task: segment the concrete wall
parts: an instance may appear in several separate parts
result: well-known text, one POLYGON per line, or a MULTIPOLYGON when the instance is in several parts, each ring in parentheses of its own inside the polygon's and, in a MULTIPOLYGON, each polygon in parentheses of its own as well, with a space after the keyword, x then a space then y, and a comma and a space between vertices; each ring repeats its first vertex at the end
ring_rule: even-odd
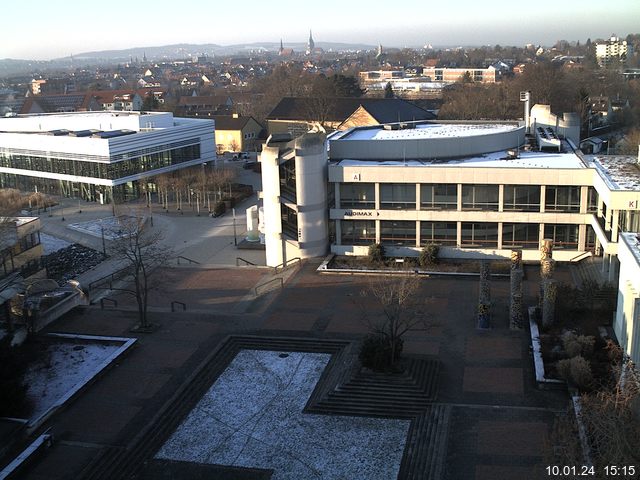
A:
POLYGON ((537 104, 532 107, 530 115, 530 125, 533 133, 534 128, 540 126, 553 128, 558 136, 563 136, 572 141, 577 147, 580 142, 580 117, 575 113, 565 113, 560 117, 552 113, 549 105, 543 105, 537 104))
POLYGON ((636 364, 640 364, 640 247, 636 245, 635 234, 621 234, 618 246, 618 259, 620 263, 620 269, 618 286, 618 300, 615 320, 613 325, 616 336, 621 346, 636 364))

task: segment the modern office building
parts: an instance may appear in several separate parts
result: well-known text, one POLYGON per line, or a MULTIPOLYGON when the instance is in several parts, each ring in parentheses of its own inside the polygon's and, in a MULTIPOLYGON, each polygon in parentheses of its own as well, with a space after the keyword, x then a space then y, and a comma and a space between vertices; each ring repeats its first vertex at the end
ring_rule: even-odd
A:
POLYGON ((416 256, 426 243, 440 244, 440 255, 452 258, 509 258, 512 249, 523 250, 524 260, 539 260, 539 243, 546 238, 554 241, 554 259, 562 261, 575 261, 592 253, 605 256, 611 279, 616 275, 619 232, 640 231, 640 168, 636 157, 585 157, 564 139, 560 129, 538 126, 531 128, 532 135, 525 136, 526 125, 516 122, 421 122, 355 128, 330 134, 325 151, 306 154, 313 135, 319 143, 321 134, 307 134, 303 140, 281 144, 262 157, 266 246, 279 250, 278 263, 295 256, 314 256, 329 251, 343 255, 366 255, 371 243, 382 243, 391 256, 416 256), (319 210, 324 204, 323 219, 306 220, 305 213, 319 210), (309 237, 314 243, 313 255, 305 242, 309 237), (325 220, 327 231, 326 237, 321 236, 325 220))
POLYGON ((138 197, 143 183, 153 190, 153 183, 148 180, 155 175, 215 160, 214 122, 209 120, 173 117, 172 113, 148 112, 76 112, 72 113, 29 115, 0 118, 0 188, 9 188, 82 198, 106 203, 114 199, 121 201, 138 197))
POLYGON ((620 236, 618 256, 620 263, 620 270, 618 286, 618 299, 614 329, 616 336, 620 344, 636 365, 640 365, 640 233, 622 233, 620 236))

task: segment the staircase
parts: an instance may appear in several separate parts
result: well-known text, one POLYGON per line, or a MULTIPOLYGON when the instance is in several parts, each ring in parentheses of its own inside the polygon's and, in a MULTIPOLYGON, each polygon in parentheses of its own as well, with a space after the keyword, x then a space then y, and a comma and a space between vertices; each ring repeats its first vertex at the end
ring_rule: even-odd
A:
POLYGON ((588 257, 586 259, 570 264, 570 271, 575 284, 578 288, 582 288, 583 284, 587 282, 594 282, 601 285, 605 280, 602 275, 602 265, 603 259, 599 257, 588 257))

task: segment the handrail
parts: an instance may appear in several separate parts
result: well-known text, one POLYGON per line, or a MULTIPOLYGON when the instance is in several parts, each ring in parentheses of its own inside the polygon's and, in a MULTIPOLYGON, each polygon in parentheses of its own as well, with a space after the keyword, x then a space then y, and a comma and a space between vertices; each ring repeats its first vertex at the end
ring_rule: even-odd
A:
POLYGON ((107 301, 112 302, 113 307, 116 307, 116 309, 118 304, 117 300, 108 297, 104 297, 100 299, 101 310, 105 308, 104 302, 107 301))
POLYGON ((107 279, 109 279, 109 286, 111 289, 111 285, 116 276, 129 269, 129 267, 125 267, 123 268, 118 270, 96 280, 90 283, 88 287, 89 291, 93 289, 98 285, 102 283, 107 279))
POLYGON ((189 264, 200 264, 200 262, 193 260, 187 257, 181 256, 177 256, 177 264, 180 265, 180 259, 183 259, 189 262, 189 264))
POLYGON ((257 286, 254 288, 254 292, 256 297, 258 296, 258 290, 261 288, 271 284, 275 282, 280 282, 280 286, 281 290, 284 286, 284 281, 282 278, 278 277, 270 280, 262 284, 257 286))
POLYGON ((578 259, 582 260, 583 259, 579 257, 583 257, 592 256, 592 252, 590 251, 585 251, 570 259, 569 262, 573 262, 578 260, 578 259))
POLYGON ((186 303, 185 303, 178 301, 172 301, 171 304, 171 311, 174 312, 175 312, 175 305, 181 305, 184 312, 185 310, 186 312, 186 303))
POLYGON ((282 272, 284 270, 289 266, 289 264, 294 262, 296 261, 300 264, 302 263, 302 259, 300 257, 296 257, 291 259, 290 259, 274 267, 274 273, 279 273, 278 270, 280 267, 282 272))
POLYGON ((241 261, 245 263, 245 265, 249 265, 256 266, 256 264, 245 259, 241 257, 236 257, 236 266, 239 266, 239 262, 241 261))

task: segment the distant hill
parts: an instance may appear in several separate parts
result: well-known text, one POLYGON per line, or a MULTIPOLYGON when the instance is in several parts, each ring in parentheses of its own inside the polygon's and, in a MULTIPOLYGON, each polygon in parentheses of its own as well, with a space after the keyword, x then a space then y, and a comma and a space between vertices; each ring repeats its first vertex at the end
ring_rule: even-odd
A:
MULTIPOLYGON (((80 60, 96 59, 103 60, 126 60, 137 57, 140 61, 144 55, 150 60, 176 59, 205 54, 211 56, 223 56, 239 54, 246 54, 252 51, 271 51, 276 52, 280 46, 279 42, 254 42, 256 43, 238 44, 225 46, 214 44, 177 44, 162 46, 140 47, 118 50, 110 50, 86 52, 75 54, 72 58, 80 60)), ((331 42, 317 42, 316 46, 325 50, 342 51, 352 50, 375 49, 375 46, 363 44, 354 44, 331 42)), ((284 43, 285 48, 292 48, 296 51, 304 51, 307 43, 284 43)))

